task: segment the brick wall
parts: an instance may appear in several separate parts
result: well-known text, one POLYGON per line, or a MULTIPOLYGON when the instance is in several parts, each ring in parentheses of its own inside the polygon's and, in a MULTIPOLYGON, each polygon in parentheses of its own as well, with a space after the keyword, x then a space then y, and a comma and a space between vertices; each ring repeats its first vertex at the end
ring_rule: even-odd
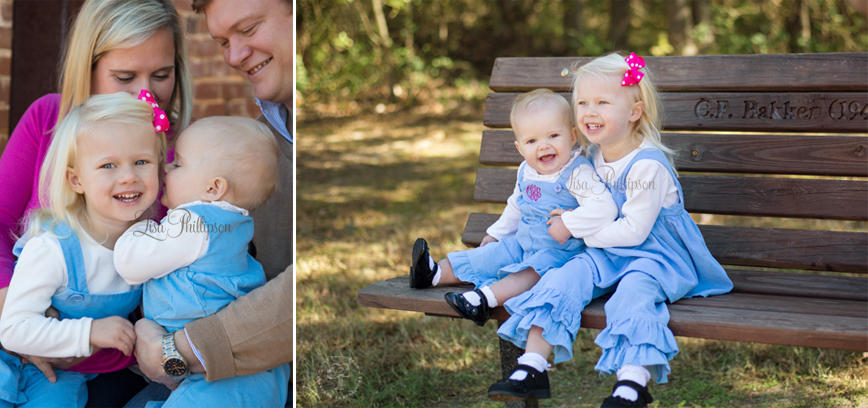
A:
MULTIPOLYGON (((186 34, 189 58, 195 83, 193 119, 197 119, 211 116, 224 115, 258 117, 260 113, 259 109, 253 101, 252 85, 224 63, 220 47, 209 35, 204 16, 193 12, 191 8, 192 0, 172 0, 181 17, 186 34)), ((0 152, 8 139, 10 89, 11 45, 13 20, 12 15, 13 0, 0 0, 0 152)))
POLYGON ((8 141, 9 113, 10 89, 11 53, 12 23, 12 8, 13 0, 0 0, 0 152, 8 141))

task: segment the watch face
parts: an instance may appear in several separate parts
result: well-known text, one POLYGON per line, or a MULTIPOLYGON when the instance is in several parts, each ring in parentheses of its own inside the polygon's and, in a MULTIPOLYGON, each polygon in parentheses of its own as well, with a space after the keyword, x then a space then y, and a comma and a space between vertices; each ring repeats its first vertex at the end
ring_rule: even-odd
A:
POLYGON ((170 376, 175 377, 179 377, 185 375, 187 370, 186 363, 179 359, 175 358, 172 358, 165 361, 164 366, 164 371, 170 376))

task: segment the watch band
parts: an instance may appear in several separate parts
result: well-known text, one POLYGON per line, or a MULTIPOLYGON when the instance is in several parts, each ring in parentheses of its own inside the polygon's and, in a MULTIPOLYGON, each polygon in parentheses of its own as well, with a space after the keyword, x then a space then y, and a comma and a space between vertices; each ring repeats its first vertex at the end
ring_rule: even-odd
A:
POLYGON ((166 375, 175 380, 181 380, 189 375, 189 372, 187 363, 183 356, 176 350, 174 339, 174 333, 167 333, 162 336, 163 360, 163 368, 166 375))

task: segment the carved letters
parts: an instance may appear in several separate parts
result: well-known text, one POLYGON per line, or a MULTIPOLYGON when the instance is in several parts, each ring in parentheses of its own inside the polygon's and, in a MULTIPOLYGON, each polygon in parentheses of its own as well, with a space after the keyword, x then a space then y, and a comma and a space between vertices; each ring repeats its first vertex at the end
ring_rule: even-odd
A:
POLYGON ((834 121, 847 120, 868 120, 868 102, 864 101, 837 99, 827 103, 826 99, 793 101, 781 101, 777 100, 763 101, 746 99, 742 100, 728 100, 720 99, 710 100, 702 97, 694 106, 694 113, 697 118, 702 120, 719 119, 739 119, 778 120, 806 120, 817 119, 824 115, 834 121))

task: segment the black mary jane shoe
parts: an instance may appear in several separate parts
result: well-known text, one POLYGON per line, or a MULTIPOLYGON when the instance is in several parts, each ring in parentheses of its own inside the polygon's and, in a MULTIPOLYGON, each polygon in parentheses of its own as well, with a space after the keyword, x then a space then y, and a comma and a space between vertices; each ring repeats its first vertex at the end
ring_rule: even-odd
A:
POLYGON ((649 404, 653 402, 653 399, 645 386, 642 386, 635 382, 630 380, 617 381, 613 388, 613 393, 619 386, 627 386, 637 391, 639 395, 637 401, 631 401, 621 397, 611 396, 607 397, 602 403, 601 408, 645 408, 649 404))
POLYGON ((509 379, 509 376, 497 382, 490 387, 488 391, 488 396, 491 400, 498 401, 515 401, 531 399, 547 399, 551 397, 548 375, 545 371, 541 372, 532 367, 525 365, 518 365, 513 372, 520 370, 526 371, 527 375, 525 379, 520 381, 509 379))
POLYGON ((480 305, 476 306, 472 305, 462 294, 454 292, 449 292, 444 295, 447 302, 455 312, 459 314, 462 318, 470 320, 482 328, 491 315, 491 309, 488 304, 486 297, 479 289, 473 291, 480 296, 480 305))
POLYGON ((429 249, 426 241, 422 238, 419 238, 415 241, 412 253, 412 262, 410 270, 410 277, 409 284, 410 288, 420 289, 424 289, 432 286, 433 279, 439 267, 436 263, 432 270, 429 265, 429 249))

